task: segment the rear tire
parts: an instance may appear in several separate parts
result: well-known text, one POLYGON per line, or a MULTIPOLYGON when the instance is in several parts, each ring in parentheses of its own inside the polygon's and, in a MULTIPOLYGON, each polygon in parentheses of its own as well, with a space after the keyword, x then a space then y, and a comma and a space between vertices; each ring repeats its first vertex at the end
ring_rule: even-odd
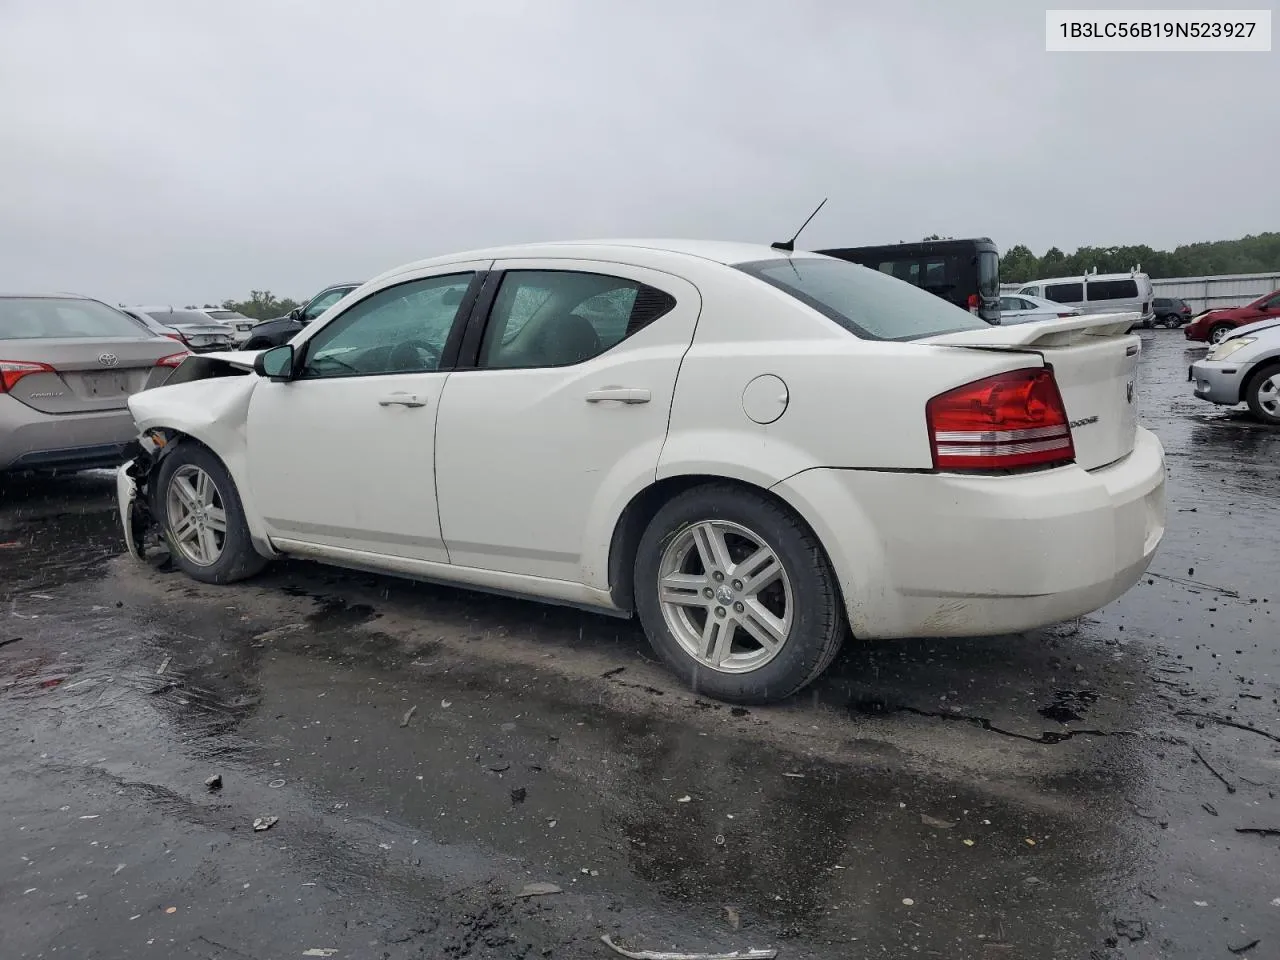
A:
POLYGON ((1271 363, 1254 373, 1245 388, 1245 398, 1252 415, 1263 423, 1280 426, 1280 363, 1271 363))
POLYGON ((242 505, 233 481, 222 462, 206 447, 189 440, 183 442, 161 462, 153 489, 153 514, 158 519, 173 563, 188 576, 205 583, 224 584, 247 578, 260 572, 269 563, 252 545, 242 505))
POLYGON ((674 497, 657 512, 641 538, 634 566, 636 604, 640 620, 656 653, 694 690, 727 702, 761 704, 784 700, 813 681, 830 665, 844 640, 845 622, 837 582, 827 557, 811 530, 786 507, 764 496, 730 484, 716 483, 694 488, 674 497))

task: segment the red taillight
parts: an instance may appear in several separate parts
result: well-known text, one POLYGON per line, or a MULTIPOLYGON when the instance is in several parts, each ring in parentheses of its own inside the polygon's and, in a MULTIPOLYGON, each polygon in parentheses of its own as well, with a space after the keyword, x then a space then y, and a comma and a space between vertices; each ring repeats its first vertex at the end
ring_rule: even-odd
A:
POLYGON ((977 312, 980 306, 980 300, 979 296, 975 294, 970 294, 967 301, 969 310, 972 312, 977 312))
POLYGON ((1061 464, 1074 461, 1075 453, 1064 403, 1052 371, 1046 368, 1018 370, 976 381, 930 399, 925 409, 935 469, 996 471, 1061 464))
POLYGON ((31 374, 55 372, 53 367, 40 362, 10 361, 0 360, 0 393, 9 392, 23 378, 31 374))
POLYGON ((191 355, 189 352, 185 351, 163 357, 156 361, 156 366, 175 368, 181 364, 187 357, 191 355))

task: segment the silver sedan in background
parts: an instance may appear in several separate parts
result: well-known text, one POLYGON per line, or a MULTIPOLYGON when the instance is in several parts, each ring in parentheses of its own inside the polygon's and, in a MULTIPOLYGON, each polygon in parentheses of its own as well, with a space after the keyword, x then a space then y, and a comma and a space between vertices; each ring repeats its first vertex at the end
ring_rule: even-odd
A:
POLYGON ((0 295, 0 474, 9 471, 65 471, 116 466, 124 461, 124 448, 137 434, 127 404, 132 393, 163 384, 175 367, 191 354, 185 347, 102 302, 79 296, 0 295))
POLYGON ((1195 397, 1214 403, 1231 406, 1244 402, 1256 418, 1265 423, 1280 425, 1280 318, 1273 318, 1237 328, 1212 347, 1205 358, 1191 365, 1188 379, 1193 382, 1195 397))
POLYGON ((1077 308, 1057 303, 1043 298, 1021 294, 1001 296, 1000 301, 1000 326, 1031 322, 1048 319, 1081 315, 1083 311, 1077 308))

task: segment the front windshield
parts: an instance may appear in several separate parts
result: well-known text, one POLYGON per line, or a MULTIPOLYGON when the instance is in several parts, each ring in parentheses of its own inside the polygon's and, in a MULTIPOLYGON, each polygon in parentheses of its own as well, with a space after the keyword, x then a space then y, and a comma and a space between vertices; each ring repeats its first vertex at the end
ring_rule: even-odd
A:
POLYGON ((838 259, 796 256, 738 264, 736 268, 787 293, 831 319, 856 336, 866 339, 903 341, 986 327, 986 322, 949 302, 908 282, 862 266, 838 259))

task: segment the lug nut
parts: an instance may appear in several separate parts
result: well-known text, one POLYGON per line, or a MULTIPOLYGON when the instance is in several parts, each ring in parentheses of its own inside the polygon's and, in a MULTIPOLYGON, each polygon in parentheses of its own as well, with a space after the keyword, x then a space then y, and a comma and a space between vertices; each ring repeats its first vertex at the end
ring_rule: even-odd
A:
POLYGON ((739 601, 734 603, 734 608, 735 612, 740 613, 744 612, 745 608, 743 603, 739 601))
POLYGON ((717 617, 722 618, 726 616, 726 611, 724 607, 716 607, 715 613, 717 617))
POLYGON ((712 599, 714 596, 714 591, 710 587, 706 587, 703 591, 703 595, 708 599, 712 599))
POLYGON ((735 579, 732 583, 732 586, 735 591, 741 591, 743 588, 743 581, 735 579))
POLYGON ((724 581, 724 573, 718 570, 715 570, 712 575, 713 579, 719 582, 724 581))

